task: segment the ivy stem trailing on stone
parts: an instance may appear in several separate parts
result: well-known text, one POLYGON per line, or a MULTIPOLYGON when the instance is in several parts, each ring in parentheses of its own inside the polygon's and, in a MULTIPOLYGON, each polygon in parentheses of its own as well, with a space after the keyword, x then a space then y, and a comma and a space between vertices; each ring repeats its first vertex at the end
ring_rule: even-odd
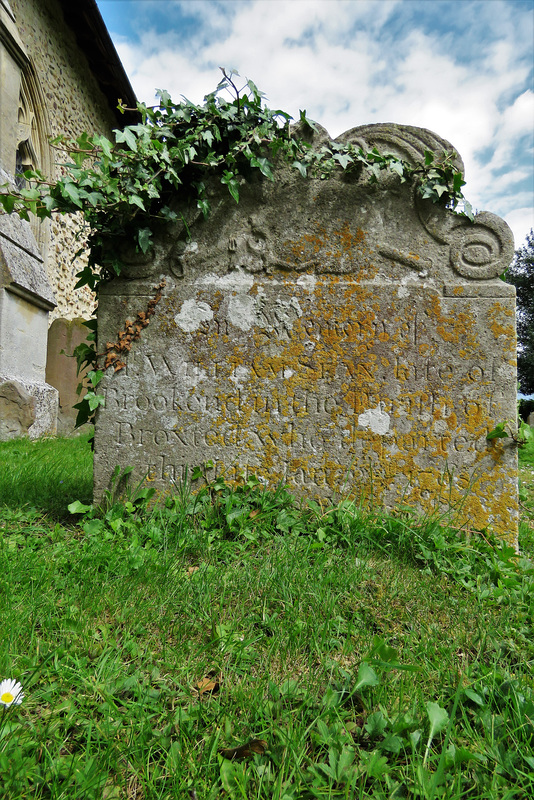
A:
MULTIPOLYGON (((472 219, 471 208, 462 194, 463 175, 454 165, 454 154, 437 155, 425 150, 424 163, 412 164, 392 154, 382 154, 375 148, 370 153, 350 143, 322 142, 316 147, 303 139, 302 131, 316 130, 313 122, 300 111, 300 126, 290 128, 291 115, 281 110, 272 110, 264 105, 264 95, 250 79, 240 91, 232 78, 239 73, 222 69, 222 79, 214 91, 205 96, 203 106, 185 99, 174 105, 167 91, 159 91, 159 105, 138 104, 139 122, 114 131, 114 140, 84 132, 73 141, 59 135, 51 144, 67 155, 71 162, 62 165, 65 173, 54 182, 35 169, 23 173, 28 185, 18 191, 11 183, 0 188, 0 203, 5 213, 15 213, 29 221, 31 213, 42 220, 58 213, 80 213, 88 230, 88 263, 77 275, 76 289, 87 285, 94 292, 100 284, 121 274, 123 266, 120 253, 113 243, 119 241, 146 255, 151 248, 155 226, 181 219, 188 232, 183 216, 172 209, 176 199, 193 205, 207 218, 211 210, 206 191, 206 179, 219 179, 235 202, 239 202, 240 181, 256 171, 272 182, 276 176, 275 161, 282 157, 304 177, 327 179, 336 172, 363 168, 375 183, 384 169, 397 175, 400 182, 413 182, 419 195, 463 214, 472 219)), ((79 405, 78 424, 93 420, 96 408, 105 401, 95 390, 104 373, 98 366, 95 324, 91 321, 89 343, 75 349, 79 367, 90 365, 89 388, 79 405)), ((121 341, 132 344, 144 326, 139 318, 130 325, 136 334, 121 341)), ((118 351, 112 348, 104 353, 104 368, 119 365, 111 354, 118 351)))
POLYGON ((506 420, 499 423, 488 433, 486 438, 490 441, 495 439, 510 438, 514 444, 520 447, 524 447, 530 439, 534 438, 534 429, 520 418, 516 424, 510 420, 506 420))

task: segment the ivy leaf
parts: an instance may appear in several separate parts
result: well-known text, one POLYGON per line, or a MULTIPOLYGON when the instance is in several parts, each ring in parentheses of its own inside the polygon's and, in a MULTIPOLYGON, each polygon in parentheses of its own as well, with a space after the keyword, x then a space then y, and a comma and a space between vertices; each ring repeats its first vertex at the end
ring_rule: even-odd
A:
POLYGON ((445 184, 442 184, 436 183, 434 184, 433 185, 433 189, 436 194, 440 197, 449 191, 449 187, 445 184))
POLYGON ((83 207, 82 203, 80 199, 80 195, 79 191, 77 187, 73 182, 69 181, 63 183, 61 187, 63 196, 67 199, 70 199, 77 207, 81 208, 83 207))
POLYGON ((84 398, 78 403, 72 406, 78 411, 75 423, 76 428, 80 427, 90 420, 93 415, 90 408, 88 401, 84 398))
MULTIPOLYGON (((26 200, 31 201, 35 201, 40 199, 40 194, 38 188, 33 188, 27 189, 25 188, 21 190, 21 194, 26 200)), ((69 184, 75 189, 77 196, 77 191, 73 184, 69 184)))
POLYGON ((272 172, 271 165, 267 158, 258 158, 254 157, 250 159, 250 165, 260 169, 261 173, 270 180, 274 181, 274 176, 272 172))
POLYGON ((125 142, 132 151, 135 152, 137 151, 137 139, 134 134, 130 128, 126 128, 122 131, 116 128, 114 131, 117 144, 118 143, 125 142))
POLYGON ((472 222, 474 222, 475 217, 473 209, 471 203, 464 198, 463 201, 463 214, 472 222))
POLYGON ((229 171, 225 171, 221 179, 221 183, 227 186, 230 194, 232 196, 236 203, 239 203, 239 186, 238 182, 235 178, 235 174, 229 171))
POLYGON ((138 242, 142 252, 146 254, 150 247, 151 243, 152 231, 148 228, 141 228, 138 232, 138 242))
POLYGON ((91 370, 87 375, 87 376, 93 387, 96 387, 102 378, 105 373, 101 370, 91 370))
POLYGON ((390 170, 401 177, 405 176, 404 175, 404 168, 402 162, 397 160, 392 160, 389 165, 390 170))
POLYGON ((491 440, 499 438, 509 438, 509 433, 505 430, 506 422, 501 422, 493 429, 487 434, 486 439, 491 441, 491 440))
POLYGON ((210 129, 204 131, 203 130, 201 135, 203 140, 207 142, 207 143, 210 148, 213 142, 214 138, 214 136, 210 129))
POLYGON ((139 207, 142 211, 146 211, 146 209, 142 199, 137 195, 131 195, 128 197, 128 201, 131 205, 135 205, 139 207))
POLYGON ((456 192, 460 192, 461 188, 461 187, 465 185, 465 181, 463 180, 463 176, 461 172, 457 172, 454 174, 453 181, 453 191, 456 192))
POLYGON ((336 153, 333 157, 339 162, 343 169, 346 169, 349 164, 353 163, 353 159, 350 155, 346 154, 336 153))
POLYGON ((101 148, 103 153, 106 157, 110 159, 112 158, 112 154, 111 150, 112 146, 112 142, 108 139, 102 135, 97 135, 93 137, 94 145, 101 148))
POLYGON ((156 94, 160 99, 160 105, 164 107, 168 106, 171 102, 171 98, 169 92, 165 90, 158 90, 157 89, 156 94))
POLYGON ((56 201, 52 196, 48 195, 44 195, 41 199, 43 205, 48 213, 48 216, 50 216, 50 212, 57 207, 56 201))
POLYGON ((105 406, 105 395, 99 395, 93 392, 89 391, 85 396, 83 400, 87 402, 91 411, 95 411, 99 406, 105 406))
POLYGON ((299 121, 306 127, 311 128, 314 132, 318 132, 318 128, 312 119, 311 121, 307 116, 306 110, 299 110, 299 121))
POLYGON ((524 444, 525 443, 534 437, 534 428, 527 423, 525 423, 522 419, 519 426, 518 434, 520 438, 524 440, 524 444))
POLYGON ((75 284, 74 289, 80 288, 84 286, 88 286, 93 291, 95 287, 97 282, 98 277, 93 271, 90 266, 85 266, 81 271, 76 274, 76 277, 80 280, 75 284))
POLYGON ((247 84, 249 88, 253 94, 255 103, 259 104, 261 103, 261 99, 265 97, 265 93, 261 92, 256 85, 252 80, 248 79, 247 84))
POLYGON ((8 194, 4 195, 5 194, 0 194, 0 201, 6 213, 11 214, 15 206, 15 202, 16 202, 14 197, 8 194))
MULTIPOLYGON (((96 207, 103 199, 104 201, 104 196, 99 192, 90 192, 85 196, 92 207, 96 207)), ((45 201, 50 198, 46 197, 42 200, 45 201)))
POLYGON ((202 212, 205 219, 209 216, 210 209, 210 205, 208 200, 199 198, 197 201, 197 206, 201 212, 202 212))

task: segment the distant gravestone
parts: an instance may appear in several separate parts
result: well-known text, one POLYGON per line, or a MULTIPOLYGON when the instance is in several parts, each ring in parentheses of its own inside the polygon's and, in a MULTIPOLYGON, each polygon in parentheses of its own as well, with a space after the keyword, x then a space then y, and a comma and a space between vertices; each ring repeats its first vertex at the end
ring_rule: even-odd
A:
MULTIPOLYGON (((500 421, 514 417, 516 396, 514 288, 498 279, 513 258, 513 236, 502 219, 483 211, 473 223, 419 197, 413 187, 386 173, 372 186, 365 174, 306 180, 288 167, 279 167, 275 183, 260 179, 242 186, 239 206, 214 185, 211 189, 212 214, 206 221, 181 208, 189 224, 162 231, 148 260, 126 251, 127 273, 101 288, 98 342, 111 344, 142 326, 144 314, 160 280, 167 281, 151 320, 125 357, 125 368, 107 373, 104 384, 107 405, 98 414, 95 443, 95 496, 100 498, 116 465, 132 466, 137 480, 147 474, 159 490, 185 478, 188 468, 213 460, 214 471, 232 481, 248 471, 272 486, 281 480, 302 498, 356 497, 392 509, 407 505, 432 514, 454 509, 457 522, 475 530, 488 527, 515 543, 518 519, 516 450, 507 440, 486 441, 487 432, 500 421)), ((414 163, 422 159, 426 148, 440 154, 452 146, 427 130, 391 125, 354 128, 338 140, 394 153, 414 163)))
POLYGON ((86 341, 89 331, 81 317, 71 320, 56 318, 48 329, 46 371, 46 382, 58 390, 59 396, 57 427, 58 434, 66 436, 74 434, 77 415, 77 410, 73 407, 81 400, 76 389, 83 380, 86 370, 78 375, 77 362, 73 354, 75 348, 86 341))

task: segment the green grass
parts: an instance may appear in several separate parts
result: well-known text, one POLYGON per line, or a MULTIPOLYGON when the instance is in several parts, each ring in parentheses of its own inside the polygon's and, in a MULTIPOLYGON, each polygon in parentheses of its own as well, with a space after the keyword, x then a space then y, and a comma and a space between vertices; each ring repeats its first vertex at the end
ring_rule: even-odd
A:
POLYGON ((519 493, 522 515, 520 531, 523 541, 530 541, 534 540, 534 437, 527 442, 525 446, 519 449, 519 493))
MULTIPOLYGON (((266 493, 252 480, 235 491, 218 480, 193 497, 184 486, 164 504, 151 509, 147 492, 78 516, 79 525, 66 515, 67 494, 57 489, 57 462, 69 453, 73 491, 67 499, 87 502, 88 446, 81 440, 19 444, 34 458, 34 480, 18 500, 6 501, 4 476, 0 498, 0 607, 2 611, 0 677, 20 679, 26 694, 23 703, 0 712, 0 783, 5 799, 50 798, 57 800, 268 798, 451 798, 512 800, 534 796, 534 547, 527 523, 521 526, 522 557, 484 537, 468 542, 431 520, 364 512, 348 502, 331 509, 298 508, 284 489, 266 493), (233 759, 231 749, 253 742, 233 759), (42 445, 47 466, 36 456, 42 445)), ((16 445, 0 444, 0 458, 12 458, 16 445)), ((19 475, 27 474, 24 449, 18 450, 19 475)), ((530 469, 528 452, 521 455, 522 469, 530 469)))
POLYGON ((0 506, 4 505, 12 509, 17 509, 25 505, 36 508, 57 519, 61 519, 69 516, 67 506, 75 498, 85 502, 90 502, 92 497, 92 453, 88 445, 89 433, 78 437, 64 438, 45 438, 32 441, 26 438, 22 438, 0 443, 0 506))

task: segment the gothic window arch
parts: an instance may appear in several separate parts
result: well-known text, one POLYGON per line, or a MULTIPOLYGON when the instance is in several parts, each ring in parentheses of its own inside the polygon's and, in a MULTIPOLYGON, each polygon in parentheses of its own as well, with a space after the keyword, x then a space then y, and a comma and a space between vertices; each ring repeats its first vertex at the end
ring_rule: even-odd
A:
MULTIPOLYGON (((44 100, 37 80, 30 66, 22 71, 18 106, 15 178, 16 185, 21 188, 25 185, 24 172, 29 169, 36 169, 42 171, 45 175, 50 177, 53 169, 52 165, 51 148, 49 142, 50 134, 44 100)), ((31 223, 33 232, 43 254, 46 250, 48 241, 48 226, 40 223, 37 219, 33 219, 31 223)))

